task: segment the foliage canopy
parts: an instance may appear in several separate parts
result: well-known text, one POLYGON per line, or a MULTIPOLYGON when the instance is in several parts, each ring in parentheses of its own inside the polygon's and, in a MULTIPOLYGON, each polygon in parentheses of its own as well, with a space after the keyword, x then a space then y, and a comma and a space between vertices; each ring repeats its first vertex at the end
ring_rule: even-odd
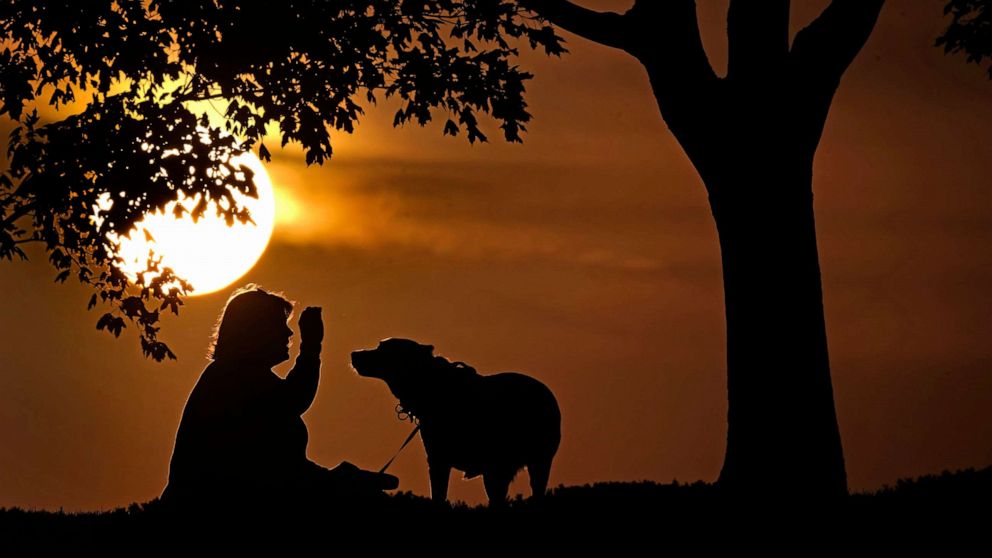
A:
MULTIPOLYGON (((946 53, 965 53, 968 61, 981 65, 988 60, 992 60, 992 0, 949 0, 944 9, 944 13, 951 16, 951 22, 946 30, 936 41, 937 46, 943 46, 946 53)), ((988 66, 989 79, 992 79, 992 65, 988 66)))
POLYGON ((7 0, 0 5, 0 115, 9 120, 8 166, 0 176, 0 259, 27 258, 23 243, 42 243, 62 282, 72 275, 94 288, 90 308, 102 301, 109 306, 96 325, 117 335, 130 323, 138 327, 143 353, 157 360, 176 357, 158 337, 160 311, 177 312, 190 286, 150 256, 147 271, 130 280, 121 270, 110 235, 125 235, 146 212, 161 209, 181 192, 201 200, 191 213, 199 218, 212 200, 228 222, 251 219, 231 191, 255 194, 250 170, 229 164, 230 156, 253 148, 263 160, 271 159, 263 136, 275 129, 282 145, 294 142, 303 148, 307 164, 321 164, 332 155, 331 129, 352 133, 365 107, 390 96, 400 100, 393 125, 411 122, 423 125, 442 117, 444 135, 464 134, 470 142, 487 140, 480 117, 496 124, 507 141, 518 142, 530 117, 524 100, 525 82, 532 76, 514 63, 521 45, 560 56, 563 41, 545 21, 510 0, 289 0, 277 4, 228 0, 120 0, 101 2, 7 0), (191 109, 195 102, 216 99, 226 102, 223 128, 212 127, 207 117, 191 109))

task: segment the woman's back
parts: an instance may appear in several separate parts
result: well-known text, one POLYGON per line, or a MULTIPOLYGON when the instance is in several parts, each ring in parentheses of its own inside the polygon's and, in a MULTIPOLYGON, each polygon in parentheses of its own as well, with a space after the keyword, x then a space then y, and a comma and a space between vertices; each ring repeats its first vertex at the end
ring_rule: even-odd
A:
POLYGON ((170 468, 169 483, 162 499, 215 498, 224 500, 244 494, 276 497, 288 488, 308 465, 306 450, 308 435, 305 424, 298 413, 287 405, 284 381, 267 369, 243 362, 215 361, 205 369, 188 399, 179 428, 170 468))

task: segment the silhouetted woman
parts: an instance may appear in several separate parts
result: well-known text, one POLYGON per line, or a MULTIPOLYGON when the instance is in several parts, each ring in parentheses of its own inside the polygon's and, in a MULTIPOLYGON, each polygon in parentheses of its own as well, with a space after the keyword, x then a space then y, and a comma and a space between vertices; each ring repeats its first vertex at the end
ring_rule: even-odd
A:
POLYGON ((210 356, 212 362, 206 367, 188 399, 178 431, 163 502, 178 506, 233 505, 269 506, 286 504, 307 506, 332 504, 334 499, 350 499, 380 495, 380 491, 397 487, 397 477, 364 471, 346 462, 329 471, 306 458, 308 432, 301 415, 311 406, 318 386, 323 325, 319 307, 306 307, 299 319, 301 342, 296 364, 284 380, 277 376, 270 368, 288 359, 292 330, 287 324, 294 308, 290 301, 251 285, 232 294, 223 312, 210 356))

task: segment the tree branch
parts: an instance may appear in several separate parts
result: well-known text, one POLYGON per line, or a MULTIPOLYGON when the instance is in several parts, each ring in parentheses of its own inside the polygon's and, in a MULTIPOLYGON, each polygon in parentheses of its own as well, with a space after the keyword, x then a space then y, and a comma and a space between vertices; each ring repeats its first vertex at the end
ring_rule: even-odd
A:
POLYGON ((520 4, 552 23, 570 32, 592 41, 608 46, 625 50, 626 38, 626 23, 623 15, 613 12, 599 12, 579 6, 567 0, 520 0, 520 4))
POLYGON ((782 67, 787 59, 789 48, 789 20, 790 4, 789 0, 732 0, 728 13, 728 44, 729 50, 728 77, 754 76, 760 80, 763 75, 782 67))
POLYGON ((673 93, 680 96, 698 97, 717 83, 717 78, 705 52, 700 34, 696 11, 695 0, 638 0, 626 16, 631 20, 631 46, 627 49, 642 62, 648 70, 656 96, 668 96, 673 93))
POLYGON ((14 208, 10 214, 6 215, 0 223, 0 226, 5 226, 13 223, 21 217, 27 214, 34 209, 35 203, 36 202, 32 201, 14 208))
POLYGON ((828 80, 829 84, 836 85, 844 72, 864 46, 874 27, 885 0, 833 0, 820 16, 796 35, 790 55, 797 69, 806 77, 828 80))

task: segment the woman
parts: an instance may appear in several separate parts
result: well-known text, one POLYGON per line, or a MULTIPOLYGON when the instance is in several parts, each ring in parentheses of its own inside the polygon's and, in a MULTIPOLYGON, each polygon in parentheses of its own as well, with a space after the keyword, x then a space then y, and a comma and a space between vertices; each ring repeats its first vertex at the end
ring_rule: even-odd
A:
POLYGON ((232 294, 222 314, 209 358, 213 361, 206 367, 188 399, 178 431, 169 478, 162 500, 172 504, 222 505, 327 504, 329 499, 370 497, 399 485, 395 476, 360 470, 346 461, 330 471, 306 459, 308 432, 301 415, 311 406, 318 386, 323 328, 319 307, 307 307, 300 316, 301 345, 295 365, 284 380, 277 376, 270 368, 289 359, 289 345, 293 331, 287 324, 294 308, 290 301, 251 285, 232 294))

